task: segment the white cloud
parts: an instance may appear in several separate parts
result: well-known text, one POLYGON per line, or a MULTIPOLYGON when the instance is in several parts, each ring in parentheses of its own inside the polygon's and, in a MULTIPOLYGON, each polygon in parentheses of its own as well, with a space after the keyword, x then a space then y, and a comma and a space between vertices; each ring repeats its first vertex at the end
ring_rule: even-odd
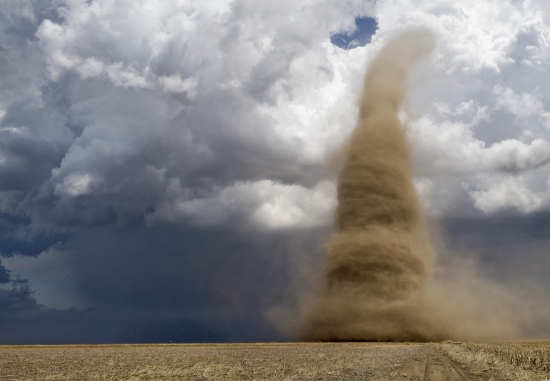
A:
POLYGON ((171 76, 163 76, 159 77, 159 82, 163 87, 163 91, 169 93, 186 93, 190 99, 194 99, 196 95, 197 89, 197 82, 196 78, 192 77, 187 78, 183 81, 178 74, 175 74, 171 76))
POLYGON ((485 213, 489 214, 504 210, 516 210, 522 213, 527 213, 535 211, 541 208, 546 197, 545 193, 534 193, 527 188, 523 182, 521 177, 516 178, 510 177, 498 183, 491 185, 489 189, 481 191, 470 191, 469 193, 473 200, 475 206, 485 213))
POLYGON ((438 175, 459 175, 498 171, 507 171, 511 172, 529 170, 545 165, 550 162, 550 143, 542 139, 536 139, 528 143, 515 139, 506 139, 488 146, 482 141, 476 138, 472 128, 475 124, 445 121, 438 124, 428 116, 413 122, 410 134, 416 150, 418 173, 425 176, 429 174, 438 175))
POLYGON ((545 85, 544 73, 548 68, 548 23, 541 2, 519 4, 509 1, 497 3, 463 0, 452 3, 433 1, 383 1, 377 3, 377 11, 382 27, 378 38, 383 37, 385 32, 407 25, 418 23, 429 26, 436 31, 439 41, 438 47, 427 68, 421 70, 413 80, 409 107, 413 110, 408 132, 412 142, 419 184, 430 184, 428 193, 422 185, 419 189, 423 201, 430 213, 439 215, 469 213, 466 203, 486 213, 492 213, 504 208, 528 213, 548 208, 548 203, 536 201, 540 195, 540 181, 546 182, 548 175, 547 165, 550 161, 550 149, 548 129, 549 115, 548 110, 550 88, 545 85), (513 173, 513 179, 520 178, 523 173, 529 173, 529 178, 538 178, 542 180, 521 182, 522 188, 514 181, 503 181, 502 173, 513 173), (500 192, 502 205, 493 208, 483 201, 482 193, 490 197, 491 192, 500 192), (460 189, 460 184, 465 184, 470 193, 460 189), (477 191, 477 197, 476 201, 470 196, 477 191))
MULTIPOLYGON (((502 176, 547 176, 550 159, 550 86, 547 82, 550 31, 545 2, 482 1, 384 0, 371 3, 357 0, 258 2, 169 0, 136 2, 65 0, 60 11, 63 17, 38 21, 26 7, 9 11, 37 22, 35 34, 28 44, 10 45, 11 71, 24 70, 32 79, 15 73, 0 91, 4 128, 27 128, 31 136, 40 136, 44 147, 51 147, 53 167, 39 170, 50 178, 41 178, 41 192, 50 192, 59 199, 48 207, 60 214, 72 212, 95 215, 92 209, 111 208, 118 214, 147 214, 150 221, 192 221, 198 224, 225 224, 231 214, 267 228, 315 225, 312 220, 330 222, 305 201, 334 205, 335 198, 311 185, 325 182, 327 166, 333 154, 353 129, 365 66, 387 39, 411 24, 431 27, 439 38, 436 51, 412 77, 408 109, 412 115, 408 130, 413 145, 420 193, 429 210, 441 214, 462 213, 464 203, 488 213, 497 210, 471 198, 472 193, 481 201, 487 191, 522 195, 516 183, 502 180, 502 176), (330 34, 352 28, 355 15, 375 15, 381 27, 370 45, 345 51, 330 43, 330 34), (86 206, 70 207, 62 203, 86 195, 86 206), (95 187, 100 178, 102 193, 95 187)), ((503 203, 528 212, 547 208, 547 203, 518 204, 511 196, 500 197, 503 203)), ((521 187, 535 196, 541 191, 538 181, 527 181, 521 187)), ((21 153, 0 152, 9 164, 21 153)), ((37 204, 53 198, 41 197, 37 204)))
POLYGON ((147 216, 148 223, 153 224, 161 222, 177 223, 182 222, 200 226, 215 226, 221 224, 230 224, 255 229, 305 228, 326 225, 332 220, 332 216, 336 206, 334 185, 330 182, 321 182, 311 189, 296 185, 286 185, 267 180, 256 182, 241 182, 233 184, 204 198, 192 198, 190 192, 183 189, 178 181, 173 180, 168 190, 171 201, 164 202, 154 213, 147 216))
POLYGON ((530 117, 535 117, 537 121, 548 129, 550 129, 550 112, 546 111, 539 97, 528 93, 516 94, 511 88, 504 88, 497 84, 493 90, 493 94, 497 95, 497 100, 495 109, 497 110, 501 109, 507 111, 512 114, 521 119, 526 119, 530 117))
POLYGON ((105 71, 105 65, 100 61, 93 57, 91 57, 84 60, 83 64, 78 67, 77 69, 80 74, 84 79, 96 77, 100 77, 105 71))
POLYGON ((131 67, 124 67, 124 65, 121 61, 107 66, 106 71, 107 77, 117 86, 127 87, 142 88, 147 88, 151 86, 143 76, 135 69, 131 67))
POLYGON ((99 181, 93 177, 90 173, 73 173, 68 176, 63 178, 63 182, 56 185, 55 190, 55 194, 59 196, 67 195, 71 197, 76 197, 80 196, 85 195, 92 192, 97 185, 99 181))
POLYGON ((336 207, 335 197, 336 191, 332 183, 326 182, 318 184, 314 189, 309 189, 293 185, 287 186, 267 183, 259 184, 262 188, 261 192, 263 199, 259 207, 258 206, 250 217, 251 223, 257 223, 267 228, 290 228, 323 226, 329 224, 332 220, 332 216, 336 207))

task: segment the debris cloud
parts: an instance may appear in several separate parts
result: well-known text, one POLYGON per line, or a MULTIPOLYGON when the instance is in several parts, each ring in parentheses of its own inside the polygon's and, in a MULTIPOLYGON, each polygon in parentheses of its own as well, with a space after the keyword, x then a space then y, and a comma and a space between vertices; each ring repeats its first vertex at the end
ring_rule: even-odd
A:
POLYGON ((433 271, 434 255, 425 227, 423 213, 413 184, 411 156, 404 129, 398 117, 398 109, 404 97, 407 78, 415 63, 433 49, 435 38, 427 29, 412 29, 401 34, 386 45, 372 62, 366 76, 364 92, 360 105, 359 120, 347 146, 347 156, 338 180, 337 232, 333 234, 327 245, 326 283, 321 294, 308 311, 303 333, 304 340, 351 341, 424 341, 439 340, 447 336, 446 329, 435 316, 427 296, 428 284, 433 271))

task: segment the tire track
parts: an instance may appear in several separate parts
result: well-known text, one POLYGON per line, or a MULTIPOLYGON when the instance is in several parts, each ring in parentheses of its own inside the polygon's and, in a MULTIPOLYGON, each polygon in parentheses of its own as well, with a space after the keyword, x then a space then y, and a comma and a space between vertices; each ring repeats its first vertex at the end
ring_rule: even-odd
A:
POLYGON ((425 365, 423 381, 442 381, 446 380, 451 381, 468 381, 468 379, 460 369, 450 360, 444 356, 438 353, 428 355, 425 361, 425 365))
POLYGON ((403 381, 473 381, 468 372, 463 370, 432 345, 426 345, 414 355, 412 359, 402 368, 393 372, 389 375, 377 380, 378 381, 402 380, 403 381))

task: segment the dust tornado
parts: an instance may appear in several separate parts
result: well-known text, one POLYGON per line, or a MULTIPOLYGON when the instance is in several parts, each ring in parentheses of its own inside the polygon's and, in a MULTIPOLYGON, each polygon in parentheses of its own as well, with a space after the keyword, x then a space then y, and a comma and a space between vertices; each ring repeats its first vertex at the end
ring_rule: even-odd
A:
POLYGON ((432 50, 435 42, 433 35, 425 29, 413 29, 402 33, 387 44, 372 62, 366 76, 364 92, 360 105, 359 119, 348 143, 344 166, 338 178, 337 232, 332 235, 327 245, 326 285, 307 313, 302 335, 304 340, 349 341, 421 341, 438 340, 445 336, 444 330, 437 325, 426 297, 427 283, 431 277, 434 255, 425 230, 423 212, 413 184, 410 151, 403 127, 398 116, 398 109, 403 99, 408 75, 416 62, 432 50))

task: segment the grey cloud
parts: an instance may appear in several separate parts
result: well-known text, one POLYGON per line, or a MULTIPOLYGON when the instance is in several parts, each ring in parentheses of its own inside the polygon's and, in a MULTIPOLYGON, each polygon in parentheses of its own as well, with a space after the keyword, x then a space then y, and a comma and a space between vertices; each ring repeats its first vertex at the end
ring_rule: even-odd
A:
MULTIPOLYGON (((54 69, 56 81, 42 90, 42 98, 52 99, 51 108, 64 116, 65 120, 57 135, 70 130, 74 138, 73 143, 64 136, 60 153, 65 155, 59 164, 59 155, 50 163, 36 159, 32 161, 41 165, 46 175, 51 170, 51 180, 36 175, 35 181, 45 181, 38 196, 24 202, 32 212, 34 208, 64 226, 80 222, 85 224, 112 223, 115 217, 121 224, 140 218, 162 200, 164 191, 172 179, 179 179, 189 197, 196 197, 217 187, 230 185, 237 181, 271 179, 285 183, 305 182, 310 187, 323 178, 322 166, 300 163, 295 154, 297 146, 284 142, 275 132, 275 122, 255 109, 259 99, 250 99, 244 90, 215 83, 219 74, 237 75, 236 80, 246 80, 237 73, 203 71, 192 60, 193 55, 212 62, 211 52, 197 46, 199 35, 191 35, 188 40, 190 45, 183 57, 183 68, 177 54, 167 54, 174 51, 172 42, 161 48, 161 54, 153 53, 148 41, 142 46, 135 43, 135 36, 127 35, 132 28, 123 31, 122 37, 117 37, 104 30, 104 38, 90 37, 86 28, 94 21, 92 16, 85 25, 62 24, 58 27, 46 20, 38 32, 45 54, 51 54, 50 66, 60 65, 52 49, 55 44, 67 45, 67 60, 75 62, 93 58, 104 66, 113 61, 121 60, 122 77, 116 77, 107 69, 92 77, 82 68, 79 75, 58 67, 54 69), (183 78, 192 73, 198 76, 197 96, 192 98, 163 94, 150 87, 151 73, 171 75, 175 72, 183 78), (145 88, 118 81, 126 76, 137 76, 145 88), (63 33, 74 30, 77 40, 67 40, 63 33), (120 45, 126 36, 131 40, 124 48, 120 45), (110 40, 115 44, 110 50, 103 45, 110 40), (49 205, 42 205, 47 198, 49 205)), ((303 42, 291 42, 289 49, 285 47, 292 38, 276 37, 273 42, 283 61, 291 63, 297 52, 304 52, 303 42)), ((251 71, 269 73, 272 69, 262 67, 262 62, 273 63, 270 52, 251 71)), ((268 88, 278 77, 268 81, 268 88)), ((210 36, 214 40, 221 37, 217 34, 210 36)))
POLYGON ((49 229, 38 224, 34 224, 30 218, 22 216, 16 216, 5 213, 0 213, 0 255, 8 257, 17 254, 28 256, 36 256, 43 252, 53 245, 59 244, 64 242, 67 236, 63 230, 57 229, 49 229))
POLYGON ((67 264, 77 278, 77 290, 92 306, 107 307, 112 310, 138 308, 137 313, 146 313, 152 309, 157 308, 176 316, 203 312, 207 314, 223 311, 240 314, 259 314, 278 298, 283 298, 292 270, 286 266, 286 261, 291 260, 288 241, 294 239, 316 244, 322 231, 314 230, 298 234, 289 232, 271 233, 239 233, 215 229, 184 229, 164 226, 152 228, 138 227, 123 230, 89 229, 76 234, 69 239, 63 250, 80 254, 69 257, 67 264))
MULTIPOLYGON (((546 212, 536 212, 529 215, 519 216, 509 210, 488 216, 449 217, 437 220, 438 230, 443 233, 445 247, 439 247, 440 256, 444 265, 458 258, 469 258, 476 262, 478 269, 487 280, 491 280, 505 286, 507 290, 521 296, 522 300, 531 302, 539 312, 543 311, 550 294, 550 282, 547 275, 550 270, 550 262, 548 256, 550 245, 548 230, 550 226, 550 214, 546 212)), ((546 337, 550 329, 547 317, 545 321, 541 321, 525 328, 525 332, 529 332, 533 337, 546 337)))
POLYGON ((5 268, 2 265, 0 260, 0 284, 6 283, 10 281, 10 271, 5 268))
MULTIPOLYGON (((64 342, 68 340, 91 342, 208 341, 283 340, 285 336, 273 328, 268 312, 274 306, 282 306, 290 310, 299 308, 296 304, 300 291, 293 282, 304 282, 305 273, 290 264, 301 264, 300 256, 305 254, 314 266, 320 266, 320 243, 325 231, 321 229, 298 232, 288 232, 253 234, 210 229, 186 230, 175 227, 152 228, 138 227, 120 230, 99 227, 74 233, 62 248, 68 255, 61 256, 62 265, 74 280, 74 290, 86 304, 94 308, 86 311, 48 309, 38 304, 26 284, 0 292, 6 300, 1 306, 3 326, 7 333, 16 329, 15 321, 32 329, 42 324, 61 334, 57 340, 51 335, 44 339, 49 342, 64 342), (64 321, 75 331, 70 335, 62 332, 59 323, 64 321), (299 253, 302 246, 316 249, 312 253, 299 253)), ((279 325, 292 324, 283 317, 278 320, 279 325)), ((2 337, 1 342, 7 343, 16 339, 2 337)), ((21 336, 18 342, 25 342, 21 336)))
MULTIPOLYGON (((328 30, 296 27, 291 36, 273 20, 267 28, 280 28, 274 42, 284 69, 269 79, 270 66, 259 65, 266 53, 247 41, 259 42, 250 19, 240 25, 251 29, 228 39, 224 25, 236 24, 231 14, 201 16, 170 26, 160 32, 153 23, 128 22, 121 7, 106 15, 93 1, 79 10, 89 17, 75 22, 70 5, 63 12, 64 18, 33 16, 36 4, 28 2, 27 25, 13 16, 23 11, 10 8, 8 18, 26 30, 4 29, 2 40, 3 77, 0 86, 0 113, 2 133, 0 175, 3 234, 0 241, 2 255, 36 255, 52 247, 65 253, 59 267, 68 269, 82 303, 97 307, 94 311, 56 310, 40 305, 28 284, 9 285, 1 290, 2 343, 250 340, 282 338, 267 319, 266 312, 275 303, 287 303, 290 279, 287 241, 294 239, 287 232, 235 233, 234 219, 242 213, 241 209, 231 213, 221 227, 201 230, 187 227, 184 220, 169 228, 160 220, 146 227, 143 220, 171 198, 184 201, 202 200, 238 182, 258 182, 266 179, 281 186, 303 184, 303 189, 313 188, 324 176, 322 164, 300 160, 296 151, 304 143, 281 138, 276 119, 257 108, 265 99, 247 91, 244 85, 253 67, 258 78, 267 78, 266 89, 287 76, 288 66, 312 44, 328 38, 328 30), (166 41, 154 40, 165 32, 166 41)), ((8 281, 8 270, 2 267, 1 279, 8 281)))
MULTIPOLYGON (((31 344, 126 343, 191 342, 220 342, 227 341, 228 337, 215 328, 205 325, 204 321, 180 318, 170 319, 160 316, 156 318, 128 318, 128 316, 120 316, 97 310, 79 311, 75 309, 58 310, 45 307, 37 302, 28 286, 24 282, 8 286, 0 286, 0 323, 2 327, 1 344, 31 344)), ((246 330, 245 325, 237 321, 224 327, 225 332, 246 330)), ((249 333, 253 336, 262 336, 249 327, 249 333)))

